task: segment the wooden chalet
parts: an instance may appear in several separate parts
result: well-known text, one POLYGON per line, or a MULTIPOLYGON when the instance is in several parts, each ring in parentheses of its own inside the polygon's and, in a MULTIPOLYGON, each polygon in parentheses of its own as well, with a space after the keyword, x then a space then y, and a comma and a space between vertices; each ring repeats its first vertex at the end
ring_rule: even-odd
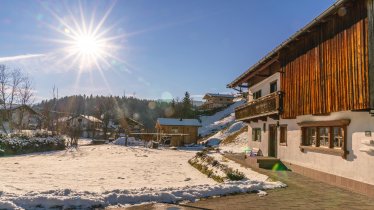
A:
POLYGON ((249 147, 254 148, 260 148, 265 156, 278 158, 291 169, 311 177, 374 197, 374 146, 374 0, 338 0, 329 8, 251 67, 227 86, 238 90, 244 88, 248 89, 248 103, 235 110, 236 119, 249 123, 249 147))
POLYGON ((170 144, 172 146, 182 146, 186 144, 195 144, 197 143, 198 135, 198 129, 201 125, 201 123, 196 119, 189 119, 163 118, 158 118, 157 120, 156 127, 157 133, 158 133, 163 136, 170 134, 171 141, 170 144))
POLYGON ((234 96, 234 95, 227 94, 211 93, 206 93, 203 98, 205 101, 199 108, 203 110, 208 110, 222 107, 226 107, 231 104, 232 104, 235 97, 234 96))

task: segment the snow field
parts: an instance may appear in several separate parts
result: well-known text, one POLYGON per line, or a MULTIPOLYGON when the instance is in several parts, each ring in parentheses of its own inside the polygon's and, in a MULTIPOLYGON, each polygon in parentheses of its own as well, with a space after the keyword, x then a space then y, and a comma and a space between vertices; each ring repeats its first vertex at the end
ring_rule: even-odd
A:
POLYGON ((254 172, 246 174, 248 180, 232 182, 227 182, 220 184, 216 182, 189 165, 188 160, 194 156, 196 152, 159 149, 155 150, 138 147, 128 147, 113 145, 98 145, 96 146, 81 146, 78 151, 62 151, 33 154, 10 157, 0 159, 2 175, 0 182, 0 208, 13 209, 31 209, 37 206, 45 208, 57 207, 66 208, 73 206, 87 207, 115 205, 120 204, 137 204, 151 202, 166 202, 173 203, 184 200, 194 201, 202 197, 216 196, 234 193, 263 190, 283 187, 283 183, 273 182, 267 182, 267 177, 254 172))

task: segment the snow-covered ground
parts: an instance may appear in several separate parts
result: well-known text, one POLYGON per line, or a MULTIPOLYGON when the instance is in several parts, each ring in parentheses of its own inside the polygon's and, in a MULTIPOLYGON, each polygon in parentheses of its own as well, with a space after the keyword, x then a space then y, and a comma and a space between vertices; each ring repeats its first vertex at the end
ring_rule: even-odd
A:
POLYGON ((226 127, 235 121, 235 114, 234 112, 236 107, 237 107, 244 104, 246 102, 243 100, 239 100, 241 101, 236 101, 236 102, 225 109, 219 112, 218 112, 211 116, 201 116, 200 118, 202 127, 199 128, 198 133, 203 137, 213 133, 226 127))
POLYGON ((81 146, 78 151, 74 150, 31 154, 4 158, 0 159, 1 170, 0 189, 0 209, 7 208, 31 209, 37 206, 42 208, 78 206, 82 207, 103 206, 122 204, 135 204, 147 202, 174 202, 184 200, 189 200, 193 201, 202 197, 213 196, 257 190, 270 189, 283 186, 280 182, 268 182, 266 176, 252 171, 250 176, 247 175, 248 180, 236 182, 230 182, 219 184, 189 165, 187 161, 196 154, 191 151, 181 151, 160 149, 156 150, 139 147, 127 147, 114 145, 81 146))

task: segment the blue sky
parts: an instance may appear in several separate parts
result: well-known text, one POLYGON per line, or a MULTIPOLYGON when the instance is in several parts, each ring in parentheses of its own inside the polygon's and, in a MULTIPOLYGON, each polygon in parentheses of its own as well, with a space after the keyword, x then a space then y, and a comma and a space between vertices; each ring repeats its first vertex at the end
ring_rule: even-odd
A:
POLYGON ((188 91, 197 99, 206 92, 225 93, 234 91, 226 88, 226 84, 230 82, 274 48, 334 3, 334 0, 237 0, 233 1, 207 0, 157 0, 85 1, 42 1, 0 0, 0 62, 9 66, 22 68, 33 79, 37 100, 52 98, 52 86, 58 87, 60 96, 76 94, 111 95, 135 95, 136 97, 153 99, 183 97, 184 92, 188 91), (99 59, 99 69, 95 64, 80 69, 78 62, 73 62, 77 55, 62 59, 67 55, 63 49, 69 45, 61 41, 71 40, 64 32, 67 23, 73 25, 74 18, 82 27, 82 15, 86 25, 92 20, 94 28, 106 14, 108 15, 99 31, 104 31, 104 38, 111 38, 110 45, 105 49, 109 55, 99 59))

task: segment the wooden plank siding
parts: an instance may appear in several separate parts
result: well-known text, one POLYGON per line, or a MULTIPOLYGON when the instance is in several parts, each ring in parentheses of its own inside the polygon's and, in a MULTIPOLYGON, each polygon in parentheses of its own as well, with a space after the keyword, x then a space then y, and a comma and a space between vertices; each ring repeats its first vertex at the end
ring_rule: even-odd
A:
POLYGON ((369 60, 369 79, 368 77, 369 83, 369 93, 371 97, 370 98, 370 107, 373 111, 374 109, 374 37, 374 0, 367 0, 368 21, 368 37, 372 37, 368 40, 368 55, 370 59, 369 60))
POLYGON ((295 118, 299 115, 306 115, 310 114, 319 115, 324 115, 333 112, 349 110, 365 110, 369 108, 369 99, 368 42, 368 21, 365 1, 358 1, 353 4, 347 6, 347 14, 344 16, 332 15, 321 23, 310 30, 293 42, 287 47, 282 49, 280 53, 281 71, 281 89, 284 93, 284 109, 282 114, 282 118, 289 119, 295 118))

